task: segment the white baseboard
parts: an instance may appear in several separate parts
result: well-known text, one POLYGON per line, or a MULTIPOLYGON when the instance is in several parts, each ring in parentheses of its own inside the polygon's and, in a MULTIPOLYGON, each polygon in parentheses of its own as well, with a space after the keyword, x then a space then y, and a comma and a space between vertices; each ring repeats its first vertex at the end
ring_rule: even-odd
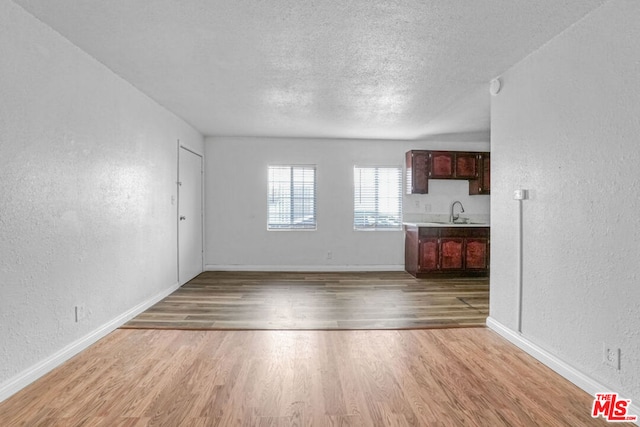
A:
MULTIPOLYGON (((560 375, 592 396, 597 393, 606 392, 615 392, 615 391, 597 381, 545 350, 536 345, 521 334, 505 326, 491 317, 488 317, 486 323, 488 327, 524 351, 560 375)), ((640 407, 639 402, 632 402, 628 411, 630 415, 636 415, 640 417, 640 407)), ((640 418, 636 424, 640 426, 640 418)), ((628 398, 626 396, 621 397, 628 398)))
POLYGON ((87 348, 131 319, 144 311, 170 294, 181 286, 176 283, 152 297, 144 301, 110 321, 97 328, 88 334, 71 343, 55 353, 6 381, 0 385, 0 402, 1 402, 71 358, 87 348))
POLYGON ((404 265, 239 265, 223 265, 209 264, 205 266, 205 271, 246 271, 285 272, 363 272, 386 271, 404 271, 404 265))

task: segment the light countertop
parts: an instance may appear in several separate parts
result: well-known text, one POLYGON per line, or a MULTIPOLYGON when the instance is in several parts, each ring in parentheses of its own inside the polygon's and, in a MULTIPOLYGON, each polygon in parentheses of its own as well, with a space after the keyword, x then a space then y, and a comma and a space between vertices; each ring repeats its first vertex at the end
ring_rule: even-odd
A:
POLYGON ((472 222, 466 223, 452 223, 446 222, 440 221, 442 222, 404 222, 403 225, 411 227, 490 227, 490 223, 476 223, 472 222))

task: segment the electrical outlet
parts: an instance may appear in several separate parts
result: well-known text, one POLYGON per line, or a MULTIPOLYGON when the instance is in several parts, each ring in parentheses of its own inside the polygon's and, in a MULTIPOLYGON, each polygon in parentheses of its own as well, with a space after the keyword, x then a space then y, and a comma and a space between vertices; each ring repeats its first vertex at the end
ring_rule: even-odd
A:
POLYGON ((327 260, 331 260, 332 258, 332 251, 327 251, 327 256, 326 254, 327 260))
POLYGON ((603 363, 608 366, 617 370, 620 370, 620 356, 621 352, 620 348, 615 348, 611 346, 606 343, 603 343, 603 363))
POLYGON ((83 305, 76 305, 75 308, 75 322, 77 323, 85 318, 86 313, 85 312, 85 306, 83 305))
POLYGON ((431 204, 425 204, 424 207, 424 209, 426 213, 430 213, 431 211, 431 204))

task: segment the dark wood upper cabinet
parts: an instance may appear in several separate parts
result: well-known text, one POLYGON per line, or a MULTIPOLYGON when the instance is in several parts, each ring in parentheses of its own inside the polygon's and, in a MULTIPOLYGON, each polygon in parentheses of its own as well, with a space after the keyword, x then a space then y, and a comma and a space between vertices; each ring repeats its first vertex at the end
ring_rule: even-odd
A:
POLYGON ((478 176, 477 153, 440 151, 430 151, 430 173, 429 177, 432 179, 476 179, 478 176))
POLYGON ((455 155, 453 152, 431 151, 429 154, 430 171, 429 178, 436 179, 450 179, 454 178, 455 155))
POLYGON ((456 162, 455 177, 459 179, 476 179, 478 176, 478 166, 477 153, 456 153, 456 162))
POLYGON ((480 153, 476 155, 477 159, 478 175, 477 179, 471 180, 469 182, 469 195, 479 195, 490 194, 490 153, 480 153))
POLYGON ((445 151, 411 150, 406 153, 406 194, 428 194, 428 179, 450 179, 469 180, 469 195, 490 194, 490 153, 445 151))
POLYGON ((406 173, 406 194, 424 194, 428 193, 429 163, 429 152, 422 150, 413 150, 406 153, 405 159, 406 173))

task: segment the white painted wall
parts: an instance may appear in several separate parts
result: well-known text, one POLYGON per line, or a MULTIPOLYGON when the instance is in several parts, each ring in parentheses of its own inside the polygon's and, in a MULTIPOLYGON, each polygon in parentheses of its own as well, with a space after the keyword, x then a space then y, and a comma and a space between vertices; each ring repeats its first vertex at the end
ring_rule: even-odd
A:
POLYGON ((513 189, 530 189, 531 199, 524 202, 523 309, 522 333, 525 338, 583 374, 640 403, 640 167, 640 46, 640 2, 632 0, 612 0, 589 15, 503 74, 503 89, 492 101, 492 196, 491 317, 511 330, 516 330, 517 248, 517 203, 513 199, 513 189), (603 341, 622 349, 622 370, 616 371, 603 364, 603 341))
POLYGON ((176 194, 178 138, 198 152, 203 152, 203 138, 195 130, 161 107, 10 1, 0 0, 0 217, 0 399, 31 372, 40 372, 36 367, 139 304, 177 284, 176 206, 171 203, 176 194), (74 320, 74 307, 77 303, 86 305, 86 318, 77 324, 74 320))
MULTIPOLYGON (((404 269, 404 234, 400 231, 353 231, 353 166, 404 165, 404 152, 410 149, 445 149, 487 151, 490 143, 463 137, 449 137, 439 141, 410 141, 248 138, 212 137, 205 141, 206 211, 205 231, 206 235, 205 269, 337 270, 404 269), (317 231, 267 231, 267 167, 271 164, 315 164, 317 168, 317 231), (332 251, 332 259, 327 259, 327 251, 332 251)), ((461 200, 467 212, 489 216, 489 196, 468 196, 468 181, 455 181, 435 180, 430 182, 430 194, 405 196, 404 214, 424 212, 425 204, 431 205, 431 213, 448 214, 449 205, 454 200, 461 200)))

